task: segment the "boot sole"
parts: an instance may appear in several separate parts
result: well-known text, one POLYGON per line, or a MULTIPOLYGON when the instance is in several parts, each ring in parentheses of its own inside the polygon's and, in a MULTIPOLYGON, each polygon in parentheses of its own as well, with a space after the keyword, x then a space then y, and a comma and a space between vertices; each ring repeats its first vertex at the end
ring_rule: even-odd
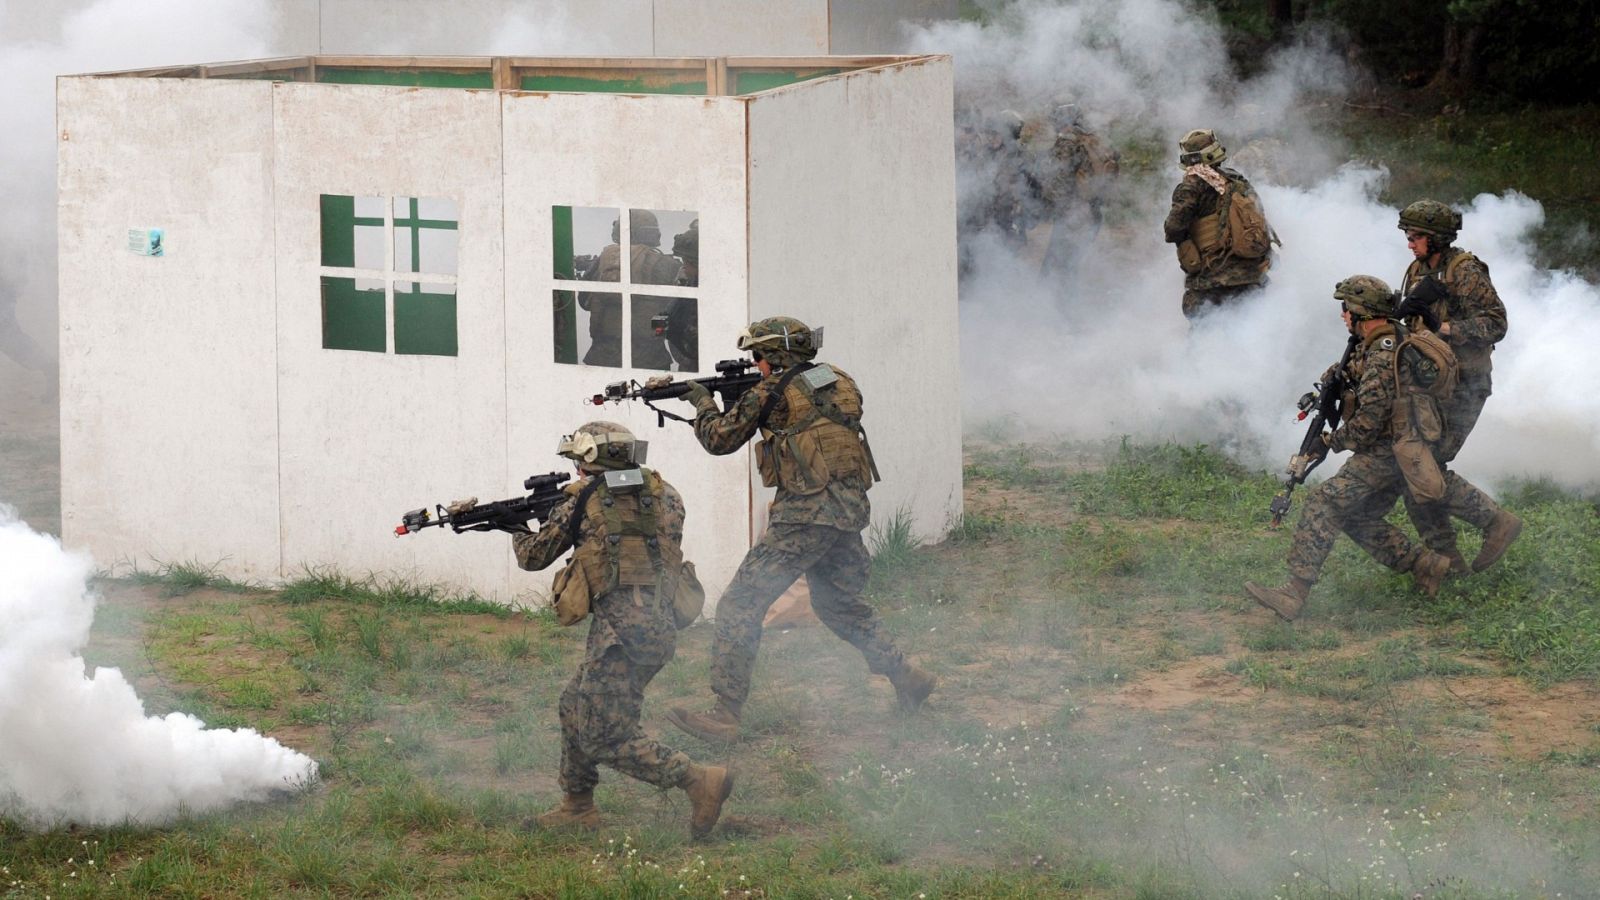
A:
POLYGON ((678 729, 686 733, 709 743, 725 744, 734 742, 737 738, 737 731, 730 735, 724 735, 699 729, 690 724, 688 720, 674 709, 670 709, 665 713, 665 718, 678 729))
POLYGON ((912 695, 900 696, 897 691, 897 700, 899 711, 906 713, 913 713, 921 709, 938 685, 938 681, 936 678, 920 696, 912 695))
POLYGON ((1499 551, 1489 558, 1484 558, 1481 553, 1472 564, 1473 573, 1479 573, 1487 569, 1499 561, 1512 544, 1520 537, 1524 524, 1522 520, 1518 519, 1512 528, 1509 536, 1502 545, 1499 551))

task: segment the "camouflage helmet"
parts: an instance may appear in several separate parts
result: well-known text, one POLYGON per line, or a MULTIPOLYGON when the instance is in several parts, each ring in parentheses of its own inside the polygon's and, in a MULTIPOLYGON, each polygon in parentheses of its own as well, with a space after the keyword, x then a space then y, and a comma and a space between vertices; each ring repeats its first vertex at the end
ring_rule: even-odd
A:
POLYGON ((698 218, 690 223, 688 229, 674 236, 672 249, 673 255, 687 262, 698 262, 698 218))
POLYGON ((738 348, 756 353, 781 369, 814 358, 822 344, 823 328, 812 329, 796 318, 784 316, 774 316, 751 323, 739 337, 738 348))
POLYGON ((1220 143, 1211 129, 1195 129, 1187 133, 1179 142, 1180 152, 1180 164, 1186 167, 1199 164, 1214 165, 1224 161, 1229 157, 1226 148, 1220 143))
POLYGON ((1368 275, 1355 275, 1338 282, 1334 290, 1334 298, 1340 301, 1344 307, 1354 315, 1363 318, 1386 318, 1392 315, 1395 305, 1395 295, 1387 283, 1376 277, 1368 275))
POLYGON ((592 473, 608 470, 631 469, 645 463, 648 442, 638 440, 626 426, 612 421, 597 420, 583 424, 571 434, 563 436, 558 443, 557 450, 558 455, 574 460, 582 471, 592 473))
POLYGON ((1400 230, 1408 232, 1419 232, 1439 239, 1441 243, 1447 244, 1455 239, 1462 223, 1461 215, 1444 203, 1429 199, 1414 201, 1400 212, 1398 226, 1400 230))

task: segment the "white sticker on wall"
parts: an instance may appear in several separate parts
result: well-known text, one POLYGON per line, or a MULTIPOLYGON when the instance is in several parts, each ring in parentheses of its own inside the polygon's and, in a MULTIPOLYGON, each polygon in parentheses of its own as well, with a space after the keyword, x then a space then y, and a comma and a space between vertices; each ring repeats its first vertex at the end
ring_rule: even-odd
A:
POLYGON ((128 250, 138 255, 160 257, 164 255, 163 229, 157 228, 133 228, 128 230, 128 250))

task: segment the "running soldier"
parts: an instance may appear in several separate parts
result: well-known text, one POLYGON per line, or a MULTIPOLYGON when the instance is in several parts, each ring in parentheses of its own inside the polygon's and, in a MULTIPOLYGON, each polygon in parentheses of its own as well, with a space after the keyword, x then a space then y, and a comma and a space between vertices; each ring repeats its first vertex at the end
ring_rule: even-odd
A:
MULTIPOLYGON (((1211 130, 1192 130, 1180 142, 1180 163, 1186 171, 1183 179, 1174 190, 1170 209, 1164 223, 1165 242, 1177 245, 1179 262, 1186 277, 1181 311, 1191 320, 1209 309, 1237 301, 1246 294, 1265 286, 1272 260, 1269 247, 1255 256, 1242 256, 1224 240, 1230 211, 1224 205, 1242 196, 1251 200, 1259 211, 1259 200, 1245 175, 1219 164, 1228 159, 1228 152, 1211 130)), ((1276 242, 1268 227, 1266 235, 1276 242)))
POLYGON ((739 339, 739 349, 752 352, 764 378, 721 413, 708 390, 694 383, 685 398, 696 406, 694 430, 703 447, 717 456, 735 452, 760 432, 756 461, 765 485, 777 488, 766 533, 748 553, 718 604, 711 667, 715 707, 703 713, 676 706, 666 716, 679 728, 704 740, 723 742, 736 740, 767 609, 802 573, 806 575, 815 612, 828 628, 862 652, 872 673, 886 675, 895 688, 901 709, 917 710, 937 685, 935 676, 907 662, 861 594, 869 577, 870 557, 860 534, 871 520, 867 491, 877 474, 861 427, 862 397, 852 377, 833 365, 812 363, 823 334, 792 318, 779 316, 752 323, 739 339))
MULTIPOLYGON (((1507 332, 1506 310, 1490 279, 1488 266, 1466 250, 1452 245, 1462 224, 1460 214, 1441 202, 1425 199, 1414 202, 1399 213, 1399 226, 1414 257, 1401 284, 1402 301, 1396 313, 1415 327, 1424 324, 1448 342, 1460 365, 1456 389, 1443 407, 1447 431, 1436 455, 1441 468, 1454 460, 1477 421, 1491 391, 1492 351, 1507 332)), ((1451 559, 1453 574, 1465 574, 1470 569, 1459 549, 1451 517, 1461 518, 1483 531, 1483 544, 1469 571, 1480 572, 1497 562, 1523 529, 1521 518, 1500 509, 1475 489, 1454 491, 1454 501, 1424 504, 1407 495, 1406 510, 1426 545, 1451 559)))
POLYGON ((647 737, 638 726, 645 688, 674 654, 676 637, 673 603, 682 569, 681 543, 685 513, 680 494, 654 471, 642 467, 645 445, 620 423, 590 421, 562 440, 556 452, 574 462, 582 478, 564 489, 568 495, 536 533, 514 536, 515 560, 523 570, 544 570, 570 547, 574 553, 556 583, 587 594, 591 617, 584 660, 559 699, 562 744, 559 783, 565 795, 560 805, 536 818, 540 827, 598 828, 600 815, 592 800, 600 763, 658 788, 683 788, 691 801, 691 834, 698 839, 711 831, 733 786, 733 774, 725 767, 696 765, 687 755, 647 737))

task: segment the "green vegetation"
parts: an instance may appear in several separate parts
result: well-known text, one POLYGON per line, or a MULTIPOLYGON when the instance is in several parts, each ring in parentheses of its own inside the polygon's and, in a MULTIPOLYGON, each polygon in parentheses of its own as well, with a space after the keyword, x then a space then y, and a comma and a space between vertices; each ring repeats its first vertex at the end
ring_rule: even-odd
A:
POLYGON ((704 698, 711 627, 692 628, 650 692, 644 726, 701 759, 731 761, 741 777, 723 823, 707 843, 688 842, 686 799, 605 772, 597 798, 607 824, 598 835, 536 833, 523 823, 558 798, 556 700, 583 649, 583 630, 424 587, 317 571, 274 593, 220 582, 201 564, 165 566, 165 579, 107 580, 90 663, 121 665, 154 713, 185 709, 216 725, 255 727, 317 757, 324 779, 317 791, 166 826, 33 831, 0 821, 0 897, 336 895, 634 897, 1412 897, 1579 896, 1600 878, 1600 841, 1586 812, 1600 783, 1594 588, 1600 581, 1600 540, 1593 502, 1536 482, 1503 491, 1529 529, 1493 571, 1451 583, 1434 603, 1342 541, 1303 621, 1286 627, 1239 596, 1242 579, 1279 577, 1289 534, 1263 527, 1273 481, 1206 448, 1123 444, 988 446, 969 451, 966 514, 941 546, 916 548, 904 514, 869 537, 877 556, 871 596, 902 645, 941 675, 941 688, 920 715, 892 715, 893 691, 822 627, 767 633, 742 742, 726 752, 675 734, 661 717, 666 705, 704 698))

